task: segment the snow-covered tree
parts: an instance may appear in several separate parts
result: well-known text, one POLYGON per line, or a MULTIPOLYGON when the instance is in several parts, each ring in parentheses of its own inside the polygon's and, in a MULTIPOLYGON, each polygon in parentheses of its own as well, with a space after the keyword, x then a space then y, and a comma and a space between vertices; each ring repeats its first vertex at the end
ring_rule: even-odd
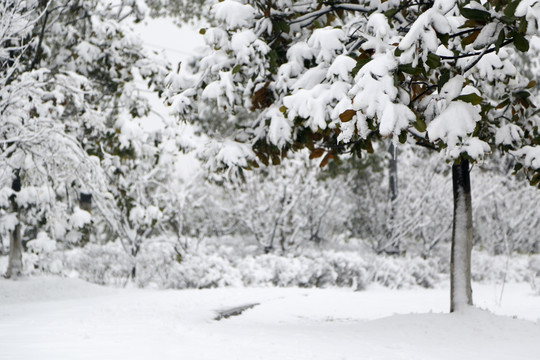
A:
POLYGON ((244 229, 250 238, 255 239, 265 253, 276 251, 283 254, 310 241, 317 244, 325 240, 330 240, 339 224, 332 215, 336 213, 339 206, 336 195, 340 189, 336 186, 334 178, 321 181, 319 169, 312 164, 305 152, 299 152, 290 158, 283 161, 280 167, 261 167, 252 171, 244 173, 243 181, 226 182, 221 186, 228 196, 227 203, 230 210, 230 217, 234 219, 240 229, 244 229))
POLYGON ((443 152, 452 164, 454 195, 454 214, 451 257, 451 311, 473 303, 470 279, 470 257, 473 238, 471 196, 469 172, 470 163, 483 160, 497 147, 514 155, 527 172, 532 185, 540 183, 540 147, 538 143, 539 117, 535 114, 529 91, 536 84, 522 75, 513 63, 515 53, 528 51, 530 38, 538 33, 540 4, 532 0, 518 1, 409 1, 249 1, 225 0, 214 5, 211 12, 217 25, 202 30, 208 47, 190 67, 184 66, 170 76, 169 100, 173 110, 182 117, 195 121, 208 105, 226 112, 226 123, 235 128, 233 135, 221 140, 215 159, 227 166, 255 166, 257 162, 277 164, 288 152, 307 147, 314 157, 322 156, 321 166, 345 151, 361 156, 373 151, 373 142, 389 137, 395 144, 409 142, 443 152), (251 110, 252 116, 239 116, 247 109, 251 110))
MULTIPOLYGON (((80 189, 92 193, 96 201, 111 202, 108 181, 99 161, 103 160, 104 138, 116 129, 113 125, 117 120, 117 114, 126 112, 132 116, 142 116, 146 110, 146 103, 135 89, 133 82, 136 71, 151 83, 159 79, 160 65, 149 62, 140 43, 123 20, 130 18, 137 20, 143 16, 143 8, 139 2, 100 1, 96 0, 3 1, 0 17, 0 119, 2 126, 0 160, 3 169, 2 190, 10 201, 2 201, 3 208, 9 207, 12 220, 8 225, 13 239, 8 276, 20 274, 21 270, 21 208, 31 206, 47 212, 42 225, 52 239, 64 238, 71 225, 64 221, 63 227, 51 218, 58 214, 58 202, 70 198, 78 198, 80 189), (47 196, 38 200, 24 193, 43 186, 47 196)), ((82 210, 75 205, 60 207, 67 211, 66 218, 82 210)))

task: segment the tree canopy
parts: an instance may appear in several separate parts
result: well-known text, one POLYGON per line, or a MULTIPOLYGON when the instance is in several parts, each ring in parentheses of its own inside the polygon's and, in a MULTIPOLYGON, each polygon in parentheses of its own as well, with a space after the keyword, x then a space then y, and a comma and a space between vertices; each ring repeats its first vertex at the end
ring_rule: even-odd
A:
POLYGON ((465 159, 480 160, 497 148, 514 155, 528 171, 532 185, 540 183, 538 133, 539 120, 530 90, 537 85, 515 66, 516 53, 528 51, 530 38, 538 34, 539 4, 533 1, 306 1, 245 1, 225 0, 214 5, 211 11, 215 25, 201 30, 206 42, 206 49, 196 60, 169 77, 169 100, 177 114, 192 121, 204 121, 204 109, 216 106, 227 113, 225 121, 236 129, 233 135, 223 139, 214 154, 220 154, 218 162, 256 167, 257 162, 277 164, 287 151, 308 147, 312 158, 322 157, 321 166, 345 151, 360 155, 373 149, 372 141, 388 137, 394 142, 411 142, 444 152, 449 160, 465 159), (251 116, 244 116, 245 109, 251 110, 251 116))

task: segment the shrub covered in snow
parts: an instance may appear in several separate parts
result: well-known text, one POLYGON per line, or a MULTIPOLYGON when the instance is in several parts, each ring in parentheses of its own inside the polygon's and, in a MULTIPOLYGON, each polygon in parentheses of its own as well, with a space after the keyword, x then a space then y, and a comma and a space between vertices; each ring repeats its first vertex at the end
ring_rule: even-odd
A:
POLYGON ((368 269, 368 276, 369 282, 377 283, 390 288, 400 288, 413 286, 417 285, 428 288, 433 287, 439 279, 439 273, 437 270, 437 265, 435 260, 431 259, 426 260, 421 258, 406 258, 384 257, 372 257, 369 262, 368 269))
POLYGON ((99 284, 120 286, 126 284, 131 275, 134 264, 133 260, 124 250, 118 242, 111 242, 104 245, 88 244, 83 248, 79 248, 66 252, 64 262, 65 272, 72 275, 76 275, 88 281, 99 284))
MULTIPOLYGON (((345 287, 361 290, 374 283, 394 289, 407 288, 418 286, 429 288, 435 286, 448 272, 447 257, 426 259, 416 256, 401 257, 376 255, 368 251, 323 249, 311 248, 283 255, 273 254, 255 254, 251 251, 236 251, 232 243, 221 245, 217 243, 202 245, 187 255, 177 250, 175 242, 163 240, 145 243, 136 257, 129 256, 119 242, 111 242, 101 245, 90 243, 84 247, 67 250, 59 249, 54 241, 41 232, 36 239, 28 242, 29 251, 24 256, 28 274, 58 274, 78 277, 97 284, 117 286, 124 286, 130 281, 140 287, 187 289, 192 288, 198 289, 232 286, 325 287, 345 287)), ((511 282, 529 282, 534 291, 540 294, 540 256, 521 255, 495 256, 485 252, 474 252, 472 276, 476 282, 506 281, 511 282)), ((6 266, 7 257, 0 257, 0 265, 6 266)))
POLYGON ((493 256, 483 252, 473 252, 472 273, 472 279, 477 282, 498 281, 507 281, 511 282, 522 281, 527 281, 529 277, 529 261, 528 256, 518 256, 514 255, 510 256, 506 255, 499 255, 493 256))

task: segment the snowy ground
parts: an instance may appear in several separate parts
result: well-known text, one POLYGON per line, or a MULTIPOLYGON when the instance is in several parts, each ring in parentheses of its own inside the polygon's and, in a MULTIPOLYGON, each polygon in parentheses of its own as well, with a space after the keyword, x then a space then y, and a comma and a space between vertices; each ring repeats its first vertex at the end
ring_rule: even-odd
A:
POLYGON ((448 289, 422 290, 393 290, 374 288, 359 293, 344 289, 255 288, 169 291, 104 288, 73 279, 47 278, 35 278, 16 281, 0 280, 0 359, 70 359, 221 359, 332 359, 381 359, 398 360, 447 359, 504 360, 540 359, 540 297, 533 296, 527 284, 506 284, 502 305, 498 305, 501 287, 493 285, 475 285, 475 297, 478 305, 498 314, 512 315, 525 320, 493 315, 485 311, 473 310, 460 314, 441 314, 448 309, 448 289), (213 320, 217 310, 252 302, 261 303, 239 316, 217 321, 213 320))

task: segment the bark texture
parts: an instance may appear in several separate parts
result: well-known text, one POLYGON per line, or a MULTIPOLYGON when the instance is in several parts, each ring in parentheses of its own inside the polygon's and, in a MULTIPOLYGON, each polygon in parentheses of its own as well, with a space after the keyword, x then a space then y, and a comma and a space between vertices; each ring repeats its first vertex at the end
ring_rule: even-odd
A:
POLYGON ((451 251, 451 266, 450 270, 451 280, 451 304, 450 311, 452 312, 460 310, 468 305, 472 305, 471 270, 471 256, 473 236, 472 208, 471 199, 471 191, 469 169, 469 161, 462 158, 459 164, 454 164, 452 168, 453 192, 454 206, 451 251))

